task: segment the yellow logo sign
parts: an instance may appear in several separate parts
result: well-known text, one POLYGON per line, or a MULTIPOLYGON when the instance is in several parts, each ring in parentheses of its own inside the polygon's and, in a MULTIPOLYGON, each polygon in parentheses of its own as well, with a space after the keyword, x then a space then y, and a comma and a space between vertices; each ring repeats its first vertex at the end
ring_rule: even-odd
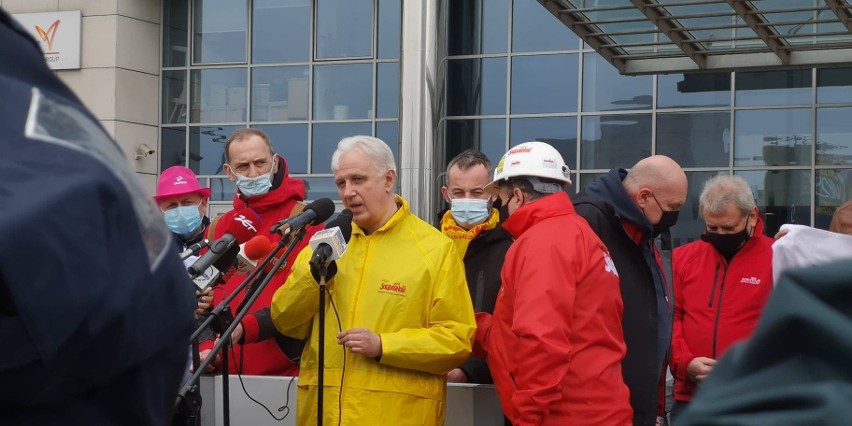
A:
POLYGON ((40 38, 47 43, 48 47, 48 51, 52 49, 52 44, 56 34, 60 22, 59 18, 49 26, 47 30, 45 30, 40 26, 36 25, 35 28, 40 38))

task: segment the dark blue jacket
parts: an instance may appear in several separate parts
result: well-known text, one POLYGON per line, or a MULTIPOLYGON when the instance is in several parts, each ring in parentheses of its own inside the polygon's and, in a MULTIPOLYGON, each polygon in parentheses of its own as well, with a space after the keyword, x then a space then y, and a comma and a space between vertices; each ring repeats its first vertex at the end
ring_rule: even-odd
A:
POLYGON ((4 347, 0 362, 0 424, 169 424, 179 382, 186 366, 188 341, 193 326, 194 288, 179 260, 159 210, 144 192, 122 153, 94 118, 46 66, 38 46, 18 28, 13 28, 9 16, 0 10, 0 188, 0 339, 4 347))

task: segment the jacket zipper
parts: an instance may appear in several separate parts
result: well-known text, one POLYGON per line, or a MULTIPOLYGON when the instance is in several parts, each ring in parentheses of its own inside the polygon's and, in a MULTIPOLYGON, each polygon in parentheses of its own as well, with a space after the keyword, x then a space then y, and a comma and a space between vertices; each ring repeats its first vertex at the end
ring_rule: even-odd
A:
POLYGON ((718 280, 718 273, 720 265, 718 262, 714 273, 714 277, 713 286, 711 287, 711 291, 710 298, 708 304, 708 308, 712 308, 715 292, 716 287, 718 280))
POLYGON ((717 304, 716 311, 716 317, 714 323, 713 339, 712 352, 712 358, 717 360, 717 347, 718 329, 723 297, 723 293, 725 285, 726 277, 728 266, 726 265, 723 273, 720 288, 719 300, 717 304))
POLYGON ((482 308, 484 293, 484 287, 485 283, 484 270, 480 270, 477 275, 475 294, 474 303, 474 308, 476 312, 481 312, 482 308))

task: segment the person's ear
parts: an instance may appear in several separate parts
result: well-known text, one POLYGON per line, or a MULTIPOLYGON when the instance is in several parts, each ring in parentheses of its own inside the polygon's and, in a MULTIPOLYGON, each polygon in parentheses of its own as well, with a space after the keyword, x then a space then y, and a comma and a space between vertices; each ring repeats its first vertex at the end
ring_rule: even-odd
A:
POLYGON ((639 189, 636 196, 636 202, 640 209, 644 209, 648 204, 652 196, 653 192, 650 188, 644 187, 639 189))
POLYGON ((228 163, 224 163, 223 166, 223 171, 224 171, 231 182, 235 182, 236 180, 236 176, 233 171, 231 167, 228 163))
POLYGON ((393 192, 394 184, 396 176, 396 172, 393 170, 388 170, 385 174, 385 188, 387 192, 393 192))
POLYGON ((449 196, 448 189, 446 186, 442 186, 441 191, 443 198, 447 204, 450 204, 450 200, 449 196))

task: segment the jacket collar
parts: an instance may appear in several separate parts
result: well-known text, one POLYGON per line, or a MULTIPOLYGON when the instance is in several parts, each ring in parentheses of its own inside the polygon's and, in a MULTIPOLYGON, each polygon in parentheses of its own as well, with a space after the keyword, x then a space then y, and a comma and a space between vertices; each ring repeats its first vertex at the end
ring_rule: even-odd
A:
MULTIPOLYGON (((397 224, 402 222, 408 215, 409 211, 409 203, 399 195, 394 194, 396 205, 397 203, 398 208, 388 221, 378 229, 370 235, 373 235, 381 233, 391 228, 397 224)), ((353 230, 353 234, 359 234, 366 237, 366 233, 358 225, 353 222, 352 224, 353 230)))
POLYGON ((643 234, 649 236, 653 234, 653 227, 647 218, 629 196, 622 183, 627 174, 627 170, 620 168, 615 168, 610 170, 607 174, 598 178, 594 181, 586 188, 585 192, 592 197, 603 200, 612 206, 618 216, 622 219, 633 223, 643 230, 643 234))
POLYGON ((523 206, 517 210, 504 222, 502 226, 510 235, 516 239, 528 229, 542 220, 553 217, 571 214, 575 212, 572 202, 566 192, 559 192, 554 194, 548 195, 533 202, 523 206))

